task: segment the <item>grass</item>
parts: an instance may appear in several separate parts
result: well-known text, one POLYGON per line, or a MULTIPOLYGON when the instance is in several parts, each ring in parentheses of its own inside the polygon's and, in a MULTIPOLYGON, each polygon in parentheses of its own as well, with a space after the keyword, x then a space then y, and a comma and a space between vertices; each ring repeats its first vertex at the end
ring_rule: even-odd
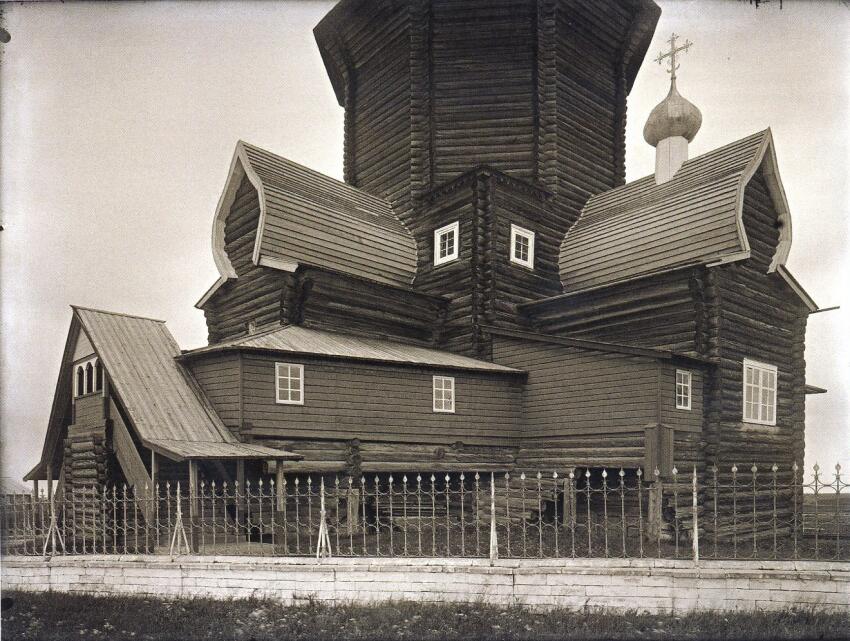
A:
POLYGON ((850 613, 826 614, 800 610, 771 613, 696 613, 685 616, 583 612, 561 610, 535 611, 519 607, 506 608, 476 604, 433 605, 403 601, 372 605, 326 605, 315 603, 293 606, 258 600, 215 601, 207 599, 181 600, 161 600, 139 597, 102 597, 56 593, 7 593, 3 594, 2 639, 44 641, 105 639, 119 641, 199 640, 372 639, 673 639, 760 639, 769 640, 841 639, 850 634, 850 613))

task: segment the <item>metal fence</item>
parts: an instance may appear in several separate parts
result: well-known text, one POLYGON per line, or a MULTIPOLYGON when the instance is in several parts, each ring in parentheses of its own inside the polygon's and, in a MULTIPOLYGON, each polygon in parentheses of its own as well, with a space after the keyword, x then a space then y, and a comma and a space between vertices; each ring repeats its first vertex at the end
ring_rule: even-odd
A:
POLYGON ((775 559, 850 559, 850 493, 837 465, 828 478, 816 466, 807 482, 796 465, 783 471, 776 464, 767 469, 752 467, 710 468, 662 475, 655 469, 648 478, 642 470, 579 468, 565 473, 441 473, 381 474, 364 476, 288 475, 278 484, 268 479, 246 484, 203 482, 190 489, 180 482, 141 488, 124 486, 62 489, 53 496, 7 495, 0 500, 3 554, 213 554, 299 556, 575 558, 580 557, 621 557, 775 559))

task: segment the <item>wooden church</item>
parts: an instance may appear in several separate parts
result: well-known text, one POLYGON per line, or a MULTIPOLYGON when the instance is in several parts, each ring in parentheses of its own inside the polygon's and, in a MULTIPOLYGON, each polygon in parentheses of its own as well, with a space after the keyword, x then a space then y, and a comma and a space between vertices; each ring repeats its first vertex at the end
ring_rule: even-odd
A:
POLYGON ((677 43, 672 37, 670 92, 649 115, 643 135, 658 150, 655 174, 625 184, 626 101, 661 14, 652 0, 342 0, 315 28, 315 37, 344 116, 344 183, 240 140, 213 220, 212 249, 220 277, 196 305, 206 315, 209 345, 183 352, 161 321, 75 307, 41 460, 27 477, 76 486, 124 481, 135 485, 171 479, 249 479, 282 472, 352 474, 406 471, 506 471, 612 467, 670 472, 672 467, 777 463, 784 474, 803 457, 805 394, 822 390, 805 385, 804 343, 807 315, 818 308, 785 267, 793 229, 769 129, 690 159, 687 150, 701 123, 700 111, 679 94, 675 79, 677 43))

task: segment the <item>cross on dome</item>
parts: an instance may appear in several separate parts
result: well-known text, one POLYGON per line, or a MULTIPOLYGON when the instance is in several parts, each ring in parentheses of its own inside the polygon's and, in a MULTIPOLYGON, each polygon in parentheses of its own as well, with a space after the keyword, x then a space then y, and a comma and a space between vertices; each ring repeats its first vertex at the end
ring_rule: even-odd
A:
POLYGON ((676 45, 676 41, 680 36, 672 32, 671 38, 666 41, 670 44, 670 49, 667 53, 660 52, 658 56, 654 61, 661 65, 665 60, 669 58, 669 67, 666 71, 671 74, 671 80, 675 82, 676 76, 676 71, 680 65, 676 62, 677 54, 681 52, 687 52, 693 43, 686 39, 684 44, 678 47, 676 45))

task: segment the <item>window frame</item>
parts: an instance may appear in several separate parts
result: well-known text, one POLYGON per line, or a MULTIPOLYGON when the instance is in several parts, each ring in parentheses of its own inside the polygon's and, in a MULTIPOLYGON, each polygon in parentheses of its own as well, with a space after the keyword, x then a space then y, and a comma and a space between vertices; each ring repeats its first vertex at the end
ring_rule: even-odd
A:
MULTIPOLYGON (((305 369, 303 364, 283 362, 275 362, 275 398, 276 404, 291 405, 304 405, 304 383, 305 369), (282 367, 297 368, 299 372, 299 385, 298 389, 299 393, 299 400, 292 400, 291 398, 281 399, 281 393, 282 388, 280 384, 281 378, 292 379, 291 373, 285 377, 281 376, 280 371, 282 367)), ((293 390, 290 386, 285 389, 290 397, 293 390)))
MULTIPOLYGON (((771 426, 776 426, 777 422, 778 394, 778 370, 777 366, 747 358, 744 358, 742 365, 742 422, 752 424, 771 426), (748 396, 747 369, 749 368, 763 372, 772 373, 773 377, 772 400, 772 406, 768 406, 759 401, 749 401, 754 408, 758 407, 758 418, 747 417, 747 402, 748 396), (772 419, 762 419, 762 407, 771 407, 772 415, 772 419)), ((761 372, 759 376, 760 381, 757 387, 753 382, 749 385, 759 390, 759 400, 762 392, 765 388, 770 391, 769 387, 761 385, 761 372)))
POLYGON ((510 262, 534 270, 534 264, 535 232, 511 223, 510 230, 510 241, 509 252, 510 262), (528 260, 523 260, 515 255, 516 241, 516 237, 522 237, 528 239, 528 260))
MULTIPOLYGON (((438 413, 454 414, 456 406, 456 393, 455 376, 435 375, 432 378, 432 408, 433 412, 438 413), (451 408, 437 407, 437 381, 439 380, 443 382, 450 381, 451 401, 451 408)), ((440 391, 445 392, 447 388, 441 386, 440 391)), ((445 405, 445 395, 441 399, 442 404, 445 405)))
POLYGON ((691 370, 676 369, 675 392, 675 399, 676 409, 681 410, 692 410, 693 374, 691 370), (686 399, 686 404, 680 404, 679 398, 680 398, 679 388, 681 384, 687 391, 686 395, 682 394, 686 399), (679 378, 680 375, 685 375, 687 378, 687 382, 680 383, 679 378))
POLYGON ((459 255, 459 221, 455 221, 451 223, 435 230, 433 237, 434 241, 433 262, 435 267, 444 264, 451 262, 457 259, 459 255), (440 257, 440 241, 442 236, 449 233, 453 234, 453 251, 445 256, 440 257))

